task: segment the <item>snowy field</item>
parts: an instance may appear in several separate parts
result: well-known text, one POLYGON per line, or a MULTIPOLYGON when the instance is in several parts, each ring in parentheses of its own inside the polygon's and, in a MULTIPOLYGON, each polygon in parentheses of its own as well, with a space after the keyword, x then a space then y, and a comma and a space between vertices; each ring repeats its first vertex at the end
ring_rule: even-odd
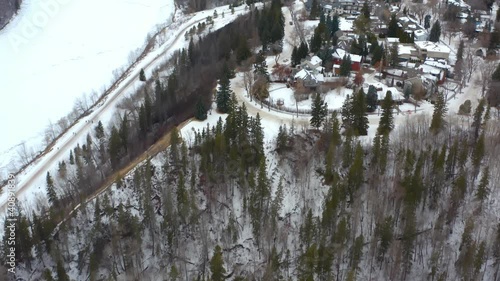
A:
POLYGON ((42 1, 24 0, 19 14, 0 33, 0 75, 2 83, 1 96, 4 105, 0 113, 0 127, 5 133, 0 141, 0 178, 5 178, 8 169, 12 167, 12 157, 17 155, 17 145, 26 141, 26 146, 36 151, 43 149, 43 132, 50 122, 54 123, 72 110, 75 100, 85 94, 89 97, 93 91, 100 95, 104 86, 108 86, 113 79, 113 71, 128 63, 131 52, 143 46, 147 35, 156 31, 158 25, 168 24, 174 12, 174 0, 109 0, 105 1, 91 0, 46 0, 42 1))

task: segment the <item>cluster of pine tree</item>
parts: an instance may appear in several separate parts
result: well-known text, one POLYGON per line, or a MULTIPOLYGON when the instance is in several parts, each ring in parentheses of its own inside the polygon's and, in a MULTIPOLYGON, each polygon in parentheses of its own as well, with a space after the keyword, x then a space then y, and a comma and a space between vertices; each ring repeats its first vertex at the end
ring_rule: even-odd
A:
MULTIPOLYGON (((118 170, 144 151, 176 124, 196 114, 201 119, 206 118, 207 109, 211 99, 212 90, 217 78, 227 65, 234 66, 236 60, 235 52, 246 48, 248 52, 240 51, 240 59, 245 59, 252 55, 249 51, 251 39, 256 30, 248 27, 256 26, 257 18, 252 11, 249 15, 243 16, 220 30, 196 41, 191 40, 188 48, 177 52, 162 69, 174 69, 166 80, 147 81, 137 94, 143 96, 139 105, 129 108, 119 116, 117 124, 106 131, 100 120, 95 126, 94 133, 88 135, 84 144, 79 144, 69 152, 69 158, 60 162, 56 177, 48 172, 46 178, 48 182, 46 188, 50 206, 42 206, 40 215, 21 213, 18 222, 24 222, 23 218, 30 218, 31 224, 43 223, 44 229, 37 232, 32 231, 27 235, 20 234, 18 239, 36 240, 40 250, 46 244, 45 252, 50 250, 55 225, 64 219, 70 210, 100 187, 118 170)), ((19 261, 31 261, 31 244, 22 242, 27 247, 26 251, 19 247, 19 261)), ((141 81, 148 77, 141 74, 141 81)))
POLYGON ((258 28, 259 36, 262 46, 263 50, 267 50, 270 45, 279 41, 279 45, 282 46, 282 40, 284 36, 284 18, 283 14, 281 10, 281 1, 277 0, 272 0, 271 5, 269 9, 265 9, 260 13, 258 15, 258 28))
MULTIPOLYGON (((393 101, 389 91, 383 101, 381 120, 372 145, 362 145, 354 134, 355 126, 364 117, 353 109, 363 105, 363 92, 358 92, 346 106, 354 114, 349 120, 335 112, 326 119, 321 100, 317 95, 323 130, 298 132, 293 126, 280 128, 276 141, 276 154, 264 147, 264 133, 259 116, 249 116, 244 105, 238 107, 232 95, 227 118, 196 132, 190 146, 173 130, 170 147, 161 157, 147 161, 117 183, 118 191, 102 194, 56 229, 50 217, 22 214, 19 218, 19 263, 28 268, 35 278, 67 280, 67 270, 78 267, 81 275, 96 281, 103 275, 117 281, 127 276, 140 279, 159 275, 192 280, 254 280, 316 280, 369 278, 408 280, 427 272, 430 279, 443 280, 474 279, 485 275, 491 277, 500 266, 500 227, 474 218, 491 215, 489 194, 497 191, 493 175, 499 171, 492 153, 498 148, 495 132, 489 124, 490 111, 484 100, 475 108, 470 129, 444 122, 446 109, 436 102, 433 120, 411 120, 393 134, 393 101), (295 207, 284 207, 284 196, 293 203, 295 207), (352 129, 340 129, 347 122, 353 125, 352 129), (33 263, 32 251, 37 252, 37 264, 33 263), (272 157, 279 161, 271 170, 272 157), (456 218, 465 218, 465 226, 456 218), (449 234, 458 231, 460 236, 449 234)), ((51 175, 47 173, 47 188, 54 188, 55 182, 51 175)), ((72 162, 84 161, 81 150, 72 162)))

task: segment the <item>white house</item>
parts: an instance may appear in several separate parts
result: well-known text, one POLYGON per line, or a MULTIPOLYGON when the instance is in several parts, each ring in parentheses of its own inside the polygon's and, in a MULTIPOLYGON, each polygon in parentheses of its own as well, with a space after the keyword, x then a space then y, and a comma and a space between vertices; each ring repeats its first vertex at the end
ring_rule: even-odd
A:
POLYGON ((419 29, 414 31, 414 41, 426 41, 428 37, 428 33, 424 30, 423 29, 419 29))
POLYGON ((417 41, 414 43, 421 59, 426 58, 443 59, 448 60, 449 58, 450 51, 451 51, 449 47, 439 42, 421 41, 417 41))

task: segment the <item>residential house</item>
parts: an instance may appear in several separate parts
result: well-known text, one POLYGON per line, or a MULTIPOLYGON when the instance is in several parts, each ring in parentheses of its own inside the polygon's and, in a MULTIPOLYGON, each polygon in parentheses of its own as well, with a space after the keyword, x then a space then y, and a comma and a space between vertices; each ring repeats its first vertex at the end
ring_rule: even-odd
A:
POLYGON ((410 44, 402 43, 398 45, 398 54, 400 61, 415 61, 419 60, 418 58, 419 54, 417 50, 414 46, 414 44, 410 44))
POLYGON ((413 77, 405 80, 403 88, 405 93, 409 89, 412 97, 416 99, 427 99, 432 98, 437 91, 438 88, 436 82, 435 77, 431 76, 432 78, 428 77, 428 73, 419 77, 413 77))
POLYGON ((361 69, 362 57, 359 55, 350 54, 344 50, 339 48, 337 48, 333 54, 332 53, 334 67, 334 71, 336 71, 341 67, 339 67, 341 64, 344 57, 345 56, 350 56, 351 62, 351 69, 354 71, 358 71, 361 69), (339 65, 336 68, 335 65, 339 65))
POLYGON ((390 91, 393 99, 396 102, 401 102, 405 99, 403 95, 397 88, 393 87, 389 87, 386 85, 382 83, 378 82, 374 83, 364 83, 363 86, 363 91, 368 94, 369 87, 372 86, 377 90, 378 103, 381 103, 384 99, 386 95, 387 91, 390 91))
POLYGON ((313 56, 313 57, 303 60, 298 68, 296 68, 300 70, 294 75, 295 80, 297 81, 301 80, 304 86, 310 88, 314 89, 322 83, 324 82, 324 77, 323 73, 322 60, 317 56, 313 56))
POLYGON ((448 60, 449 58, 450 51, 451 51, 449 47, 439 42, 436 43, 428 41, 418 41, 414 43, 417 50, 420 58, 423 59, 430 58, 439 59, 443 59, 448 60))
POLYGON ((296 81, 296 82, 301 81, 303 84, 303 86, 311 89, 315 89, 324 82, 324 78, 323 74, 319 73, 315 74, 311 71, 306 69, 303 69, 296 73, 294 77, 296 81))
POLYGON ((428 34, 424 29, 418 29, 414 31, 414 41, 427 41, 429 35, 428 34))

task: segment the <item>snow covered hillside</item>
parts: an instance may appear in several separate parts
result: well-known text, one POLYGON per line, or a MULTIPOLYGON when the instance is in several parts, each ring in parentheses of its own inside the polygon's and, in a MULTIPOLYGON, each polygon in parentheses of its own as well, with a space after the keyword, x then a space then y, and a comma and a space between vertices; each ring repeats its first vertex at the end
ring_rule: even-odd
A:
POLYGON ((102 95, 102 89, 115 79, 113 71, 127 64, 132 52, 143 46, 147 34, 157 31, 158 26, 167 24, 171 21, 174 10, 173 0, 149 0, 137 1, 115 0, 106 1, 88 0, 52 0, 44 1, 24 0, 18 15, 0 32, 0 56, 1 98, 4 105, 0 114, 0 127, 6 133, 0 141, 0 178, 5 178, 6 174, 15 164, 12 158, 17 155, 18 146, 25 141, 28 152, 42 149, 44 140, 43 131, 50 123, 54 124, 72 110, 76 99, 80 99, 84 93, 89 101, 93 94, 102 95))

